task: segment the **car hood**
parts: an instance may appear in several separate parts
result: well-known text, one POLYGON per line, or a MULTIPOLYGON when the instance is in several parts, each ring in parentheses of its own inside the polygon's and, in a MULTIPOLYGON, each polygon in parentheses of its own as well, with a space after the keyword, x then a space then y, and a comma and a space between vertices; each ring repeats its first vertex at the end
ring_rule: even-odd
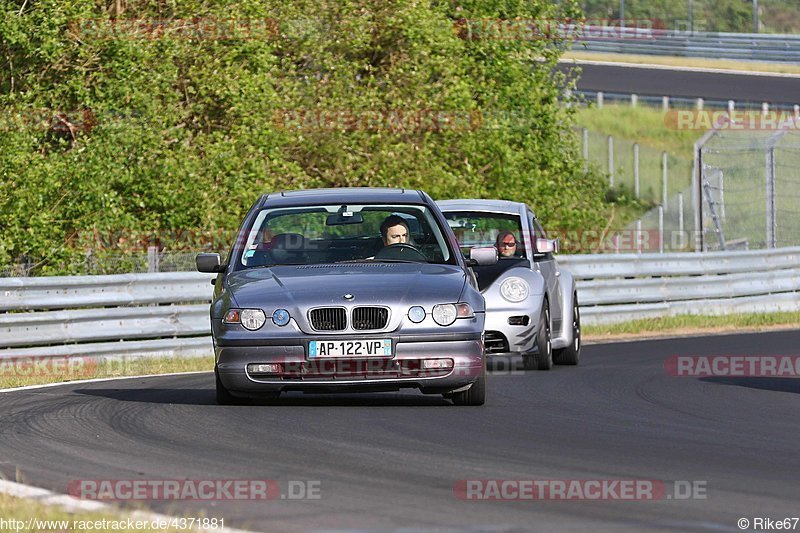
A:
POLYGON ((427 303, 449 303, 458 301, 466 283, 466 273, 457 266, 419 263, 370 263, 364 264, 307 265, 299 266, 278 266, 266 268, 256 268, 232 273, 228 278, 228 285, 236 305, 243 308, 306 307, 325 305, 340 305, 351 303, 358 305, 389 305, 396 304, 411 305, 427 303), (352 300, 345 300, 344 294, 353 295, 352 300))

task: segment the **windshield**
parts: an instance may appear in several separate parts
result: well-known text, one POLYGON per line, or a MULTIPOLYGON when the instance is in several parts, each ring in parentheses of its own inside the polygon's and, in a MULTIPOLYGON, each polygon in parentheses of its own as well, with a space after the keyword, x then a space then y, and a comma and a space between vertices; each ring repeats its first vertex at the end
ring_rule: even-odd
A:
POLYGON ((527 258, 526 252, 524 247, 523 234, 519 216, 511 214, 471 212, 445 212, 444 215, 449 225, 454 232, 463 253, 468 256, 470 247, 476 247, 497 246, 499 258, 527 258))
POLYGON ((350 262, 420 262, 440 264, 455 264, 456 260, 448 245, 442 229, 429 209, 423 206, 373 205, 364 204, 265 209, 258 213, 252 226, 248 229, 246 245, 237 263, 237 269, 281 265, 305 265, 350 262))

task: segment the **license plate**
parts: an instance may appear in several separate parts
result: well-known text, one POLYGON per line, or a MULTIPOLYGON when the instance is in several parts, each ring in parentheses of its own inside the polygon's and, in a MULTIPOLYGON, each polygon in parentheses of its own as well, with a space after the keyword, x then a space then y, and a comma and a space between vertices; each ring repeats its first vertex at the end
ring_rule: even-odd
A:
POLYGON ((392 357, 392 343, 390 339, 375 339, 373 340, 312 340, 309 344, 309 358, 338 357, 359 357, 363 356, 392 357))

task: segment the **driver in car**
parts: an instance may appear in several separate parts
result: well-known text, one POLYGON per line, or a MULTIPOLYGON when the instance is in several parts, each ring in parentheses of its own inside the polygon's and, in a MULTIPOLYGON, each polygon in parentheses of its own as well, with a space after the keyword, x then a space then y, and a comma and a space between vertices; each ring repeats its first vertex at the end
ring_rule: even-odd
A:
POLYGON ((409 244, 409 229, 406 223, 402 217, 395 215, 390 215, 384 219, 380 227, 380 230, 384 246, 389 246, 393 244, 409 244))

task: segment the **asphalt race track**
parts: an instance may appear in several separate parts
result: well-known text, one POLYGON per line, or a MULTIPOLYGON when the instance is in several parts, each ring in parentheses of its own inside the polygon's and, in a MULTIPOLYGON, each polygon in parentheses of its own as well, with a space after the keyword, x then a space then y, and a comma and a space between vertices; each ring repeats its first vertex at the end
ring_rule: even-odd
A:
MULTIPOLYGON (((711 100, 729 100, 791 105, 800 103, 800 77, 762 76, 706 72, 697 72, 668 69, 651 69, 644 67, 627 67, 608 65, 581 64, 580 68, 582 72, 577 81, 577 89, 582 90, 615 93, 694 98, 699 97, 711 100)), ((573 66, 565 62, 559 65, 560 70, 570 70, 573 66)))
POLYGON ((212 373, 62 386, 0 394, 0 469, 5 477, 64 493, 70 480, 276 479, 284 493, 292 480, 319 482, 319 498, 298 500, 187 502, 166 501, 133 502, 159 512, 192 517, 203 509, 209 517, 225 518, 225 525, 262 531, 302 530, 337 531, 506 531, 592 530, 597 531, 738 531, 737 519, 797 517, 800 513, 800 393, 798 378, 693 378, 669 376, 663 363, 673 355, 797 355, 800 331, 779 332, 585 346, 579 367, 557 367, 551 372, 510 371, 497 364, 489 379, 489 401, 485 407, 455 407, 442 399, 413 392, 360 395, 285 396, 277 405, 215 406, 212 373), (666 486, 667 496, 659 500, 475 501, 456 498, 454 488, 460 480, 653 480, 666 486), (698 498, 678 499, 674 481, 695 483, 698 498))

